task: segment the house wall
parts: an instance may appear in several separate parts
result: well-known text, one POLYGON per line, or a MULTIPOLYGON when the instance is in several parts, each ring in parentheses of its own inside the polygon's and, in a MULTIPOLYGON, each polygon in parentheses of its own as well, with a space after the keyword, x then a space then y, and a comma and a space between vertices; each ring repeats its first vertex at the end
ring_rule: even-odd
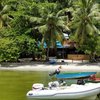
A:
POLYGON ((68 54, 68 58, 66 59, 75 60, 89 60, 89 55, 81 54, 68 54))

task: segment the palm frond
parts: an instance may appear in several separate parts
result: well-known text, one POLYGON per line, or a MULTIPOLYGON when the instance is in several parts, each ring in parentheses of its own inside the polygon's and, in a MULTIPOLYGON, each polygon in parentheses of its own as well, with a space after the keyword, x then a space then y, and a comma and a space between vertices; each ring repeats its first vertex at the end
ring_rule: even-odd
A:
POLYGON ((38 29, 40 33, 46 33, 48 29, 47 25, 41 25, 43 26, 39 26, 38 29))
POLYGON ((0 14, 4 14, 8 12, 10 9, 11 8, 7 5, 5 5, 0 13, 0 14))
POLYGON ((88 20, 88 22, 94 31, 95 32, 98 34, 100 34, 100 32, 96 27, 91 21, 92 20, 88 20))
POLYGON ((94 30, 89 23, 88 25, 87 23, 86 27, 86 31, 88 31, 84 34, 88 33, 89 35, 93 35, 94 31, 94 30))
POLYGON ((3 24, 2 20, 0 18, 0 28, 2 28, 3 24))
POLYGON ((32 23, 36 22, 37 23, 41 23, 42 19, 43 18, 35 17, 31 17, 30 16, 29 21, 32 23))
POLYGON ((62 29, 67 30, 65 31, 70 31, 69 27, 66 25, 65 21, 61 20, 60 19, 57 23, 57 27, 58 26, 62 29))

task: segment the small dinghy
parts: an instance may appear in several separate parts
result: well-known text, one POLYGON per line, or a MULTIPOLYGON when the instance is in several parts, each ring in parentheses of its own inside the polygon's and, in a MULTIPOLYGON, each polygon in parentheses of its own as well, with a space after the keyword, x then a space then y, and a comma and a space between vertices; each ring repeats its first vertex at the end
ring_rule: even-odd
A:
POLYGON ((75 78, 73 79, 78 78, 90 77, 91 75, 95 75, 97 73, 95 72, 78 72, 76 73, 64 73, 56 74, 56 78, 61 79, 66 79, 75 78))
POLYGON ((73 99, 71 100, 75 99, 88 98, 84 100, 95 100, 96 97, 99 93, 100 95, 100 83, 85 83, 84 85, 80 84, 81 85, 77 84, 72 84, 69 86, 66 84, 63 85, 58 82, 59 81, 53 81, 55 82, 50 82, 48 83, 48 87, 44 87, 44 85, 40 83, 33 84, 32 89, 33 90, 28 91, 26 95, 28 98, 41 99, 52 99, 50 100, 55 99, 73 99))

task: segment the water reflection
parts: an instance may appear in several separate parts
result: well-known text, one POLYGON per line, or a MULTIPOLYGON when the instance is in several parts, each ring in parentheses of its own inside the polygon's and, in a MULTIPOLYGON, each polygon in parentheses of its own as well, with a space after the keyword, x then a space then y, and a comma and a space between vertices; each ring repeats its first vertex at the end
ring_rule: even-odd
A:
MULTIPOLYGON (((2 100, 27 100, 26 93, 32 88, 32 84, 35 83, 44 83, 42 84, 47 85, 47 83, 53 80, 55 80, 55 78, 54 77, 50 78, 48 74, 50 72, 32 72, 32 71, 30 72, 26 71, 28 72, 18 71, 0 71, 0 98, 2 98, 2 100)), ((100 73, 97 73, 97 77, 100 77, 100 73)), ((31 99, 34 100, 36 99, 31 99)), ((100 99, 95 99, 98 100, 100 99)))

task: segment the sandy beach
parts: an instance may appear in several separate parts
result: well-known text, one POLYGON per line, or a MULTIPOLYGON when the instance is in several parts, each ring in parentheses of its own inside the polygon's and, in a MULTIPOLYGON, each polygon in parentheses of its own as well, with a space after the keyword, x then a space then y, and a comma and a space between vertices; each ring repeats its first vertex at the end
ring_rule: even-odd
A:
POLYGON ((50 64, 47 62, 28 62, 14 63, 8 63, 4 64, 6 63, 0 64, 0 70, 11 70, 26 71, 53 71, 59 67, 59 66, 63 66, 62 67, 61 71, 65 71, 78 72, 92 72, 90 71, 95 72, 100 72, 100 63, 91 63, 87 62, 83 61, 85 62, 81 61, 72 61, 74 62, 70 61, 66 61, 62 62, 58 62, 54 64, 50 64))

